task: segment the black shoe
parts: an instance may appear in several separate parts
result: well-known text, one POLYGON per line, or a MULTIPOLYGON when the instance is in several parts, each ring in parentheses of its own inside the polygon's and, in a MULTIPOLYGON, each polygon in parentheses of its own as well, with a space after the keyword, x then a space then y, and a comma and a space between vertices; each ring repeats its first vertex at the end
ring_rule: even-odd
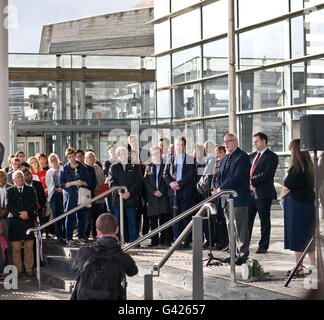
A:
POLYGON ((191 249, 191 243, 189 241, 185 241, 182 246, 182 249, 191 249))
POLYGON ((230 257, 226 257, 228 258, 221 259, 221 262, 230 264, 230 257))
POLYGON ((261 248, 259 247, 255 253, 258 254, 266 254, 267 253, 267 249, 261 248))
POLYGON ((158 245, 159 244, 152 243, 147 246, 148 247, 157 247, 158 245))
POLYGON ((235 264, 240 266, 241 265, 245 263, 246 263, 247 259, 246 257, 239 257, 235 260, 235 264))

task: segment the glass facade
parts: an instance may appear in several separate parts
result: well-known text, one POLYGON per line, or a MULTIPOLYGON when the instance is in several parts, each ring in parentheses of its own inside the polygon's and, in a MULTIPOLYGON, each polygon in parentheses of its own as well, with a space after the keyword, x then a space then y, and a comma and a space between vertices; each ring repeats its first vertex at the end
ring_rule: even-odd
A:
MULTIPOLYGON (((257 131, 265 132, 269 138, 269 147, 280 155, 280 164, 275 181, 282 184, 289 161, 288 143, 294 138, 299 137, 299 117, 307 113, 324 113, 324 1, 312 0, 236 0, 235 11, 236 101, 236 117, 237 131, 242 149, 249 153, 253 151, 252 137, 257 131)), ((186 8, 175 16, 163 19, 163 23, 169 22, 171 26, 171 47, 166 53, 154 48, 159 60, 164 59, 163 70, 172 70, 169 84, 165 81, 157 83, 157 114, 171 115, 170 124, 183 129, 195 126, 199 132, 194 138, 196 143, 209 139, 213 140, 218 144, 223 143, 223 136, 229 131, 228 50, 228 1, 221 0, 207 4, 201 3, 200 7, 190 8, 192 1, 171 1, 170 11, 164 15, 186 8), (170 62, 170 68, 165 65, 166 61, 170 62), (164 110, 171 110, 171 113, 164 113, 164 110)), ((155 42, 164 41, 164 34, 156 29, 155 42)), ((162 73, 157 63, 157 74, 162 73)))

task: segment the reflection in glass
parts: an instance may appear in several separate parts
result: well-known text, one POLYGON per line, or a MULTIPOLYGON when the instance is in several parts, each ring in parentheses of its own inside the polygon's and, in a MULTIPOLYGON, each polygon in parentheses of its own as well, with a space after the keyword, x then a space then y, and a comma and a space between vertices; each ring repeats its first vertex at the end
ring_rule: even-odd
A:
POLYGON ((225 0, 221 0, 206 6, 202 6, 203 16, 203 37, 204 39, 215 36, 219 34, 226 33, 228 26, 227 18, 228 14, 227 12, 228 8, 228 2, 225 0))
POLYGON ((182 86, 174 90, 173 91, 173 116, 177 119, 196 117, 199 115, 200 107, 200 85, 193 85, 189 86, 182 86))
POLYGON ((302 16, 300 16, 295 18, 291 19, 291 40, 292 44, 291 53, 291 58, 297 58, 303 56, 304 56, 304 21, 302 16))
POLYGON ((170 49, 170 21, 168 20, 161 23, 157 24, 154 25, 154 43, 155 53, 159 53, 170 49))
POLYGON ((324 36, 323 38, 324 30, 324 9, 312 12, 309 14, 305 15, 305 22, 306 44, 306 50, 307 54, 311 55, 320 53, 324 53, 324 36))
POLYGON ((171 107, 170 109, 171 103, 171 95, 170 90, 165 90, 161 91, 158 91, 157 94, 157 117, 160 118, 170 118, 171 116, 171 107))
POLYGON ((171 20, 172 32, 172 48, 178 47, 184 45, 198 41, 201 39, 200 22, 200 10, 198 9, 176 17, 171 20))
POLYGON ((288 13, 288 0, 274 0, 270 1, 266 0, 239 0, 238 2, 239 6, 238 11, 239 9, 239 26, 240 28, 273 18, 288 13))
POLYGON ((170 85, 171 79, 171 70, 170 55, 164 55, 166 56, 157 57, 156 60, 157 69, 156 70, 156 74, 157 88, 170 85))
POLYGON ((227 62, 228 64, 228 45, 227 38, 208 43, 203 46, 203 77, 207 77, 228 72, 227 62))
POLYGON ((205 137, 205 141, 207 140, 211 140, 215 142, 217 146, 218 145, 223 145, 224 137, 228 132, 229 134, 229 126, 228 119, 227 117, 225 118, 204 121, 205 137))
POLYGON ((307 62, 307 86, 306 90, 307 94, 306 101, 307 104, 312 104, 323 103, 324 93, 324 59, 320 59, 316 60, 312 60, 307 62))
POLYGON ((293 84, 292 93, 292 98, 293 104, 302 104, 306 102, 305 99, 305 67, 304 63, 300 63, 298 64, 293 64, 292 67, 292 86, 293 84))
POLYGON ((203 82, 203 89, 204 111, 204 116, 207 116, 228 113, 229 95, 228 97, 228 82, 227 78, 223 78, 214 80, 210 81, 203 82))
POLYGON ((250 31, 239 34, 240 48, 240 69, 251 67, 260 66, 281 61, 289 58, 289 48, 288 25, 287 21, 284 21, 250 31))
POLYGON ((195 47, 189 49, 177 52, 172 55, 172 67, 173 65, 172 74, 172 82, 175 83, 183 82, 200 78, 200 47, 195 47))
POLYGON ((239 77, 240 81, 240 96, 241 110, 263 109, 265 108, 281 106, 285 104, 284 75, 282 66, 278 68, 262 70, 262 71, 242 73, 239 77))
POLYGON ((260 132, 265 133, 268 137, 268 144, 270 149, 274 152, 280 152, 284 151, 283 147, 283 132, 285 129, 285 121, 283 112, 276 112, 272 113, 268 113, 249 115, 243 115, 240 117, 241 139, 241 144, 242 148, 245 152, 250 153, 254 151, 253 142, 253 134, 260 132))

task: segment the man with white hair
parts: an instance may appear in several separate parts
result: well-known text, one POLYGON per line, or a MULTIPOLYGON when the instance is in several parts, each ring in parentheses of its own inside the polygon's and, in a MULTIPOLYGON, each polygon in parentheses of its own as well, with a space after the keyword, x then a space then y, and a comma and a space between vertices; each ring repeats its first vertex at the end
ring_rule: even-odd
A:
POLYGON ((8 232, 12 247, 13 262, 17 269, 18 277, 21 276, 22 270, 21 249, 23 241, 24 247, 24 262, 26 275, 33 278, 34 274, 32 270, 34 261, 33 247, 34 237, 33 233, 26 235, 26 231, 30 228, 34 228, 35 226, 36 211, 37 207, 36 202, 36 194, 33 187, 25 185, 25 178, 22 171, 19 170, 14 172, 12 178, 14 185, 7 190, 6 204, 6 208, 9 212, 8 219, 9 217, 9 230, 8 232))
MULTIPOLYGON (((249 252, 249 240, 248 217, 248 207, 251 201, 250 194, 250 161, 248 155, 238 147, 238 140, 235 134, 230 133, 224 136, 224 143, 227 154, 223 159, 220 165, 219 172, 216 180, 217 188, 217 192, 228 189, 233 189, 238 193, 238 197, 234 197, 235 223, 237 236, 238 248, 237 256, 235 263, 238 265, 245 263, 248 258, 249 252)), ((225 214, 228 221, 228 210, 225 206, 225 200, 223 197, 221 201, 223 209, 225 207, 225 214)), ((223 262, 230 262, 230 258, 226 258, 223 262)))

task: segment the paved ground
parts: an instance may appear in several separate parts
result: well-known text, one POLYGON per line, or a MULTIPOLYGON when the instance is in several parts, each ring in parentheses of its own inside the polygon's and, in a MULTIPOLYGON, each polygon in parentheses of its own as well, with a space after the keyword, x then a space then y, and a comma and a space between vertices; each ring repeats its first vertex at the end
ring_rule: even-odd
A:
MULTIPOLYGON (((254 282, 246 281, 242 281, 240 273, 240 267, 236 266, 237 281, 253 287, 271 291, 273 293, 278 293, 278 297, 282 294, 290 296, 292 299, 297 298, 302 298, 310 291, 305 288, 305 283, 304 279, 293 279, 288 288, 284 288, 285 278, 285 273, 295 266, 295 260, 293 252, 284 249, 283 240, 284 231, 283 214, 281 210, 274 211, 272 213, 272 222, 271 241, 269 250, 267 254, 254 254, 257 248, 260 235, 260 227, 258 217, 256 219, 251 242, 250 253, 250 257, 258 260, 265 271, 270 273, 270 277, 265 281, 254 282)), ((20 278, 18 284, 18 290, 6 290, 2 282, 0 282, 0 300, 64 300, 69 299, 70 295, 62 290, 55 289, 42 285, 41 292, 37 288, 37 284, 35 279, 25 278, 20 278)), ((165 266, 187 271, 192 271, 192 250, 177 250, 165 266)), ((162 249, 140 248, 133 256, 136 261, 147 262, 152 265, 156 262, 160 260, 166 251, 162 249)), ((206 267, 206 262, 204 262, 204 274, 209 276, 228 280, 230 286, 230 272, 229 265, 215 266, 206 267)), ((222 252, 212 251, 214 257, 226 257, 229 255, 222 252)), ((324 225, 324 221, 321 219, 321 229, 323 235, 324 225)), ((209 251, 204 249, 203 255, 207 258, 209 251)), ((304 265, 309 265, 308 257, 305 258, 304 265)), ((128 295, 129 300, 136 299, 136 296, 128 295)), ((148 244, 148 239, 144 244, 148 244)), ((164 272, 162 267, 161 272, 164 272)))

